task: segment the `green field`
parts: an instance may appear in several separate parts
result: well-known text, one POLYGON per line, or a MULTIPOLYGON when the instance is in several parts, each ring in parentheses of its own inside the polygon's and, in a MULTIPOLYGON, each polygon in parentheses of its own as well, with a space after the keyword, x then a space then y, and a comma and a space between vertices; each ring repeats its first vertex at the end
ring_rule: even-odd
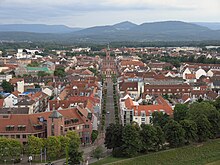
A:
POLYGON ((104 159, 93 164, 94 165, 104 164, 109 163, 112 165, 216 165, 220 164, 220 139, 216 140, 214 140, 206 143, 195 145, 188 146, 180 148, 163 151, 155 153, 152 153, 134 158, 122 160, 118 160, 111 157, 104 159))

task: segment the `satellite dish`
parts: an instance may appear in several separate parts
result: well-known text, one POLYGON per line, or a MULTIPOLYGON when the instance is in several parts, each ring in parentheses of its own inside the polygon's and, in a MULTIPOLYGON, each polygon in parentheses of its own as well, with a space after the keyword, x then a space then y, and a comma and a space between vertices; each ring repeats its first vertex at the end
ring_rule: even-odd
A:
POLYGON ((42 117, 40 117, 39 121, 42 122, 44 122, 44 118, 42 117))

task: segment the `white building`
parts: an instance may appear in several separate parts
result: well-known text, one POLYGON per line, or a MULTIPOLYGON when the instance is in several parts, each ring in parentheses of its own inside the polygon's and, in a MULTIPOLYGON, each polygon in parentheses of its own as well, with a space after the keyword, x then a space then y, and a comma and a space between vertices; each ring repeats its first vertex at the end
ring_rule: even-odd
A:
POLYGON ((195 72, 196 75, 196 79, 198 79, 202 76, 206 76, 206 74, 207 74, 205 70, 200 68, 200 69, 195 72))
POLYGON ((7 96, 4 100, 5 106, 6 108, 13 107, 14 107, 14 105, 18 103, 18 97, 13 94, 11 94, 7 96))

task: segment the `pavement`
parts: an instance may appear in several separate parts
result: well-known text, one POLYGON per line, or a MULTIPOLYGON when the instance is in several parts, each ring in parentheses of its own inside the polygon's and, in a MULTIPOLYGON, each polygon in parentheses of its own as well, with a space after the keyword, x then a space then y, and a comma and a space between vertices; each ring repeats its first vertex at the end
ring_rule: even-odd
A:
POLYGON ((107 113, 106 116, 106 128, 108 127, 110 123, 115 123, 114 103, 113 94, 113 83, 111 78, 107 78, 106 80, 107 84, 106 89, 107 87, 107 93, 106 108, 106 112, 108 112, 109 112, 109 114, 107 113))

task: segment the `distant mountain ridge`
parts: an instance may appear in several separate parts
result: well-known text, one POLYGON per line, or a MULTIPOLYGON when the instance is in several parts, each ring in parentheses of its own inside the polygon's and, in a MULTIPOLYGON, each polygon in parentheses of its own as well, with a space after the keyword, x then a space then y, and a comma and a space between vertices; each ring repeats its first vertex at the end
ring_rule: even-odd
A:
POLYGON ((74 32, 80 30, 82 30, 82 28, 71 28, 67 26, 63 25, 54 25, 36 24, 0 24, 0 32, 22 32, 39 33, 67 33, 74 32))
POLYGON ((207 27, 212 30, 220 30, 220 21, 219 23, 215 22, 195 22, 193 23, 201 26, 207 27))
POLYGON ((212 30, 207 27, 198 25, 194 23, 189 23, 178 21, 167 21, 159 22, 145 23, 138 25, 131 22, 126 21, 114 25, 98 26, 83 29, 79 29, 72 31, 73 28, 66 27, 66 31, 65 34, 63 29, 62 32, 57 32, 56 34, 52 34, 51 31, 42 35, 42 33, 20 32, 14 32, 10 31, 6 32, 1 32, 1 25, 0 28, 0 40, 16 40, 45 41, 82 42, 111 42, 118 41, 116 42, 125 41, 136 41, 140 42, 151 41, 192 41, 215 40, 220 40, 220 30, 212 30))

